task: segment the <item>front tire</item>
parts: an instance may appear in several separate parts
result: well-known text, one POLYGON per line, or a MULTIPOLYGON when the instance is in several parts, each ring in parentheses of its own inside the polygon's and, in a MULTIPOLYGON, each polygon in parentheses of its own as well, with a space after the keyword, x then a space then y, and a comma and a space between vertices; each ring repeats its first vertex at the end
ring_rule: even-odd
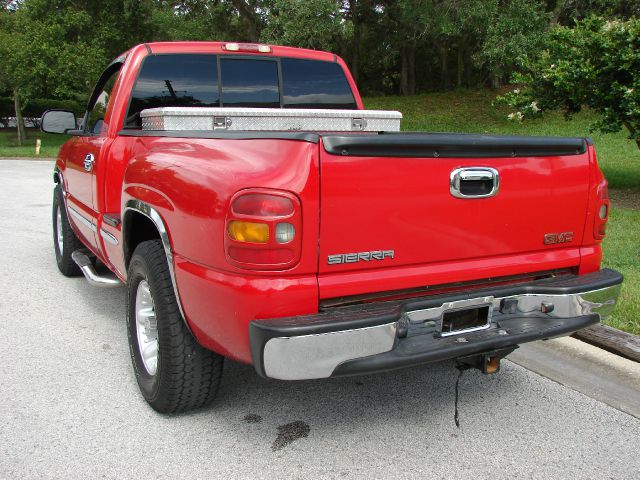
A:
POLYGON ((62 189, 58 183, 54 190, 52 208, 53 239, 56 262, 61 273, 68 277, 81 276, 81 271, 71 257, 72 252, 85 247, 77 237, 70 226, 65 207, 62 189))
POLYGON ((222 374, 223 357, 200 346, 187 328, 178 308, 164 250, 160 240, 151 240, 140 243, 135 250, 128 267, 127 322, 130 351, 135 375, 143 397, 157 411, 163 413, 180 412, 208 405, 215 398, 222 374))

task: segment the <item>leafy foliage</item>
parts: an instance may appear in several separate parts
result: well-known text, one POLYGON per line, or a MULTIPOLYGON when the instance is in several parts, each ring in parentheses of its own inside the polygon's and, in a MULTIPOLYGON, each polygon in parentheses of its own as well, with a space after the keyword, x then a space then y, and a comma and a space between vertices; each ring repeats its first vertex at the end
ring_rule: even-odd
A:
POLYGON ((539 4, 525 0, 513 0, 506 2, 494 1, 476 2, 476 10, 482 11, 482 16, 476 15, 472 24, 477 26, 480 38, 481 47, 476 55, 476 59, 491 72, 494 77, 501 77, 513 70, 520 59, 538 50, 549 22, 549 17, 542 10, 539 4))
POLYGON ((336 50, 339 43, 347 37, 347 27, 342 20, 341 10, 342 2, 334 0, 274 0, 269 13, 269 22, 262 32, 261 40, 265 42, 313 49, 336 50))
POLYGON ((0 3, 0 94, 10 95, 17 86, 23 100, 45 97, 68 99, 87 95, 99 71, 118 54, 141 42, 163 40, 204 40, 257 41, 334 51, 344 57, 364 93, 410 93, 482 84, 497 86, 508 78, 523 58, 532 58, 549 26, 555 24, 573 27, 573 19, 596 13, 607 18, 632 16, 640 13, 639 1, 635 0, 104 0, 98 2, 79 2, 75 0, 9 0, 0 3))
POLYGON ((605 20, 599 17, 591 17, 579 22, 572 28, 561 26, 552 29, 541 54, 523 61, 523 71, 514 76, 514 81, 523 86, 504 95, 501 100, 517 110, 512 117, 519 120, 542 114, 545 110, 560 109, 569 117, 587 106, 601 115, 601 119, 593 124, 592 128, 604 132, 618 132, 625 126, 631 139, 635 140, 640 149, 640 22, 639 18, 605 20))

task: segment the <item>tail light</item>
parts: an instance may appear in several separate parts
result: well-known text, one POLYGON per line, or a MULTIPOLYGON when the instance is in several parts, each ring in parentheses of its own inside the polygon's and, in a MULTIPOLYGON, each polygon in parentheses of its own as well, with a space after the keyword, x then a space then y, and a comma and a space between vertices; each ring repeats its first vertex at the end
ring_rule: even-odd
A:
POLYGON ((606 179, 603 179, 601 183, 598 185, 597 192, 596 212, 594 226, 594 237, 599 240, 605 237, 607 223, 609 215, 610 203, 608 191, 608 183, 606 179))
POLYGON ((232 198, 226 220, 224 244, 227 260, 237 267, 256 270, 277 270, 290 268, 299 262, 301 251, 302 214, 300 202, 296 196, 288 192, 262 189, 253 189, 240 191, 232 198))

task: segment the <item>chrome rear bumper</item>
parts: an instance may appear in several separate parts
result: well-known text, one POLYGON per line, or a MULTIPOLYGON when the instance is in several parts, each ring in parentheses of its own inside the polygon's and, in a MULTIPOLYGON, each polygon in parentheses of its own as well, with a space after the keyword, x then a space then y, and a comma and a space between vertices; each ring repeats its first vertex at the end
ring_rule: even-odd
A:
POLYGON ((525 342, 565 335, 595 323, 610 315, 617 301, 623 277, 617 272, 606 269, 592 274, 552 278, 527 283, 461 293, 418 298, 393 302, 375 303, 330 309, 319 314, 251 322, 250 337, 254 364, 258 373, 267 377, 286 380, 310 379, 378 371, 484 353, 492 350, 513 348, 525 342), (490 322, 484 326, 446 336, 438 332, 444 311, 453 305, 476 302, 491 305, 494 312, 490 322))

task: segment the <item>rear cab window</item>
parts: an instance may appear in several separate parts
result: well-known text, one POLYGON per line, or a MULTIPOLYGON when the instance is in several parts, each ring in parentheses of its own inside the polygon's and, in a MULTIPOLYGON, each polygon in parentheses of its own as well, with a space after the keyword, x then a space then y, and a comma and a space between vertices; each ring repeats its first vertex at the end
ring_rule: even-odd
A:
POLYGON ((290 58, 269 58, 250 56, 232 56, 208 54, 181 54, 152 54, 144 60, 133 88, 124 127, 130 129, 141 129, 140 112, 145 109, 164 107, 225 107, 357 109, 357 104, 343 70, 336 62, 290 58))
POLYGON ((247 107, 280 108, 280 97, 278 75, 278 65, 276 61, 270 60, 240 59, 236 58, 220 58, 223 107, 247 107))
POLYGON ((343 70, 338 63, 302 59, 282 58, 281 63, 283 82, 283 108, 318 108, 341 109, 357 109, 356 102, 343 70))

